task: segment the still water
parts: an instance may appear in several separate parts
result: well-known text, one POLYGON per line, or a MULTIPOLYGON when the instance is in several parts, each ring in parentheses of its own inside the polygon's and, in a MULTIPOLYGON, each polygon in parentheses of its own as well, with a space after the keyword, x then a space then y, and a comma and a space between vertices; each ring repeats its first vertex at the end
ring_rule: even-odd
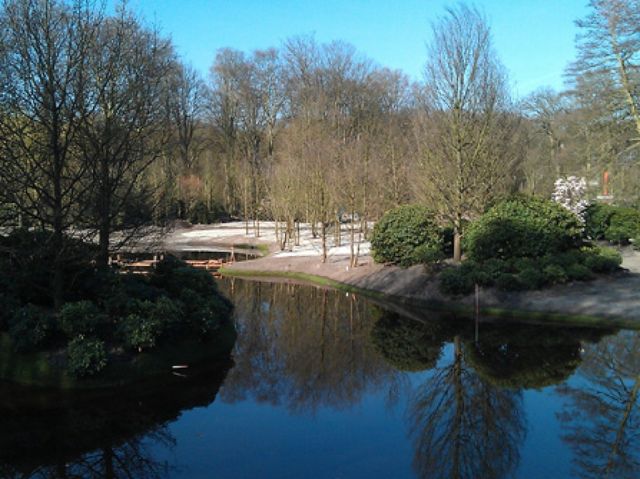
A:
POLYGON ((231 359, 189 370, 186 377, 173 375, 106 398, 89 394, 70 396, 0 385, 0 477, 61 477, 296 478, 501 478, 640 477, 640 436, 637 397, 640 386, 640 332, 483 322, 476 333, 473 322, 422 312, 388 311, 357 296, 312 287, 224 279, 219 286, 235 302, 238 339, 231 359))

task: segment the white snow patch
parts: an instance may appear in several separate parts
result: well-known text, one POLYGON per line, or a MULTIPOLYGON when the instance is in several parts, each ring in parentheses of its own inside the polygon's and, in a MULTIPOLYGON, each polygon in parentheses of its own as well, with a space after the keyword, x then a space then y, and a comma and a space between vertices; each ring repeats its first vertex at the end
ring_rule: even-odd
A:
MULTIPOLYGON (((275 223, 271 221, 260 222, 259 228, 260 234, 257 238, 253 223, 249 223, 249 234, 246 234, 246 227, 244 222, 223 223, 219 225, 194 226, 192 230, 179 230, 171 233, 171 241, 175 243, 183 243, 195 240, 222 240, 233 237, 238 238, 257 239, 272 243, 276 243, 275 223)), ((274 253, 274 257, 320 257, 322 253, 322 241, 320 237, 313 238, 311 224, 300 224, 300 245, 289 244, 286 250, 274 253)), ((342 223, 340 246, 334 246, 334 235, 332 230, 327 237, 327 256, 350 256, 350 231, 351 225, 342 223)), ((370 241, 361 241, 359 251, 361 255, 368 255, 370 251, 370 241)), ((357 250, 358 231, 354 235, 356 239, 353 250, 357 250)))

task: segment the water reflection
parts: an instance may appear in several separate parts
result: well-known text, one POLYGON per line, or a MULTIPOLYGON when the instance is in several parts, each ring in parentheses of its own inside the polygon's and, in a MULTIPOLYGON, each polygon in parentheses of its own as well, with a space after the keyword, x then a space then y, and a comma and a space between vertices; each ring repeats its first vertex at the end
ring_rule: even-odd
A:
POLYGON ((444 321, 421 321, 403 317, 398 314, 378 309, 377 313, 379 317, 372 329, 371 338, 373 345, 386 361, 395 368, 402 371, 419 371, 434 368, 441 355, 443 347, 453 336, 452 327, 444 321))
POLYGON ((599 340, 612 331, 583 328, 554 327, 510 322, 483 322, 478 336, 469 322, 460 322, 452 318, 433 315, 421 321, 384 310, 372 330, 372 342, 385 359, 397 368, 410 371, 431 370, 428 379, 415 390, 409 399, 408 422, 415 446, 414 468, 420 477, 457 478, 493 478, 512 477, 519 463, 520 449, 526 435, 526 425, 522 390, 540 388, 564 382, 580 364, 583 346, 599 340), (442 358, 446 343, 452 344, 449 356, 442 358))
POLYGON ((434 369, 429 379, 417 389, 410 401, 409 421, 415 445, 414 468, 420 477, 445 478, 495 478, 510 477, 519 461, 519 450, 525 435, 525 423, 522 408, 522 396, 520 392, 497 388, 477 375, 465 360, 463 343, 459 335, 453 338, 453 357, 451 361, 434 369))
POLYGON ((168 375, 160 380, 117 391, 114 396, 96 392, 70 393, 28 389, 6 384, 0 384, 0 415, 3 419, 0 431, 0 477, 12 478, 25 477, 48 478, 156 478, 169 476, 172 470, 166 460, 155 458, 152 451, 159 447, 170 448, 176 443, 167 427, 168 423, 177 419, 182 411, 199 406, 207 406, 214 401, 227 372, 232 365, 230 361, 223 361, 190 371, 187 377, 168 375))
POLYGON ((581 351, 585 345, 598 341, 604 336, 611 334, 611 330, 603 329, 552 327, 534 324, 500 323, 491 323, 483 326, 478 341, 467 340, 471 345, 465 350, 467 358, 479 374, 497 386, 515 389, 537 389, 561 383, 571 376, 581 362, 581 351))
POLYGON ((640 419, 638 415, 638 392, 640 388, 640 335, 636 332, 624 331, 597 344, 586 347, 579 373, 580 382, 575 385, 565 385, 558 390, 567 399, 559 417, 564 427, 563 440, 575 451, 574 463, 581 477, 600 478, 628 478, 637 477, 640 470, 640 419))
MULTIPOLYGON (((640 386, 640 338, 637 333, 528 324, 500 321, 481 323, 477 338, 473 323, 433 313, 382 309, 358 296, 323 289, 288 284, 225 280, 219 288, 235 301, 238 338, 233 354, 234 364, 213 365, 190 379, 170 376, 158 384, 144 385, 105 401, 88 394, 69 396, 0 386, 0 477, 190 477, 189 461, 211 466, 229 461, 257 462, 246 436, 257 424, 270 425, 276 417, 278 433, 286 431, 284 442, 304 443, 311 433, 316 444, 346 443, 338 459, 326 452, 301 458, 282 445, 282 457, 258 456, 272 462, 270 471, 289 471, 292 458, 310 468, 321 463, 326 476, 339 476, 349 462, 351 477, 360 463, 379 456, 383 467, 378 474, 389 477, 474 478, 540 477, 526 468, 533 460, 521 456, 538 449, 527 424, 539 419, 531 416, 531 396, 547 398, 550 418, 559 417, 562 430, 558 457, 568 465, 570 453, 574 459, 577 477, 637 477, 640 466, 637 397, 640 386), (201 453, 181 449, 181 433, 196 434, 187 421, 176 428, 182 410, 206 405, 207 421, 191 420, 206 431, 207 442, 201 453), (316 427, 314 418, 333 420, 347 430, 364 429, 341 443, 332 428, 316 427), (368 428, 390 437, 390 442, 375 442, 368 428), (215 459, 213 445, 228 447, 215 459), (216 397, 224 399, 219 409, 209 407, 216 397), (174 462, 185 464, 185 471, 177 470, 174 462), (212 424, 228 426, 218 432, 212 424)), ((225 477, 240 477, 247 469, 231 464, 225 477)), ((263 453, 263 443, 258 440, 256 447, 263 453)))
POLYGON ((290 284, 234 281, 221 288, 233 301, 236 307, 238 338, 234 355, 236 365, 230 373, 222 393, 223 401, 234 402, 251 397, 260 402, 283 406, 295 413, 312 413, 320 407, 343 409, 359 403, 364 395, 387 389, 391 400, 396 396, 401 381, 395 369, 387 364, 376 352, 369 340, 370 331, 375 319, 372 305, 356 296, 318 288, 297 286, 290 284))

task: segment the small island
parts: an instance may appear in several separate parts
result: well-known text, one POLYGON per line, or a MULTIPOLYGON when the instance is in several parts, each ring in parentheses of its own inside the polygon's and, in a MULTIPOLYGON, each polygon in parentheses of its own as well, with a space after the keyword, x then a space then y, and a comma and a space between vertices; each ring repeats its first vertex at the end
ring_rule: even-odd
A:
POLYGON ((236 338, 232 320, 233 305, 217 289, 214 279, 208 271, 194 269, 175 257, 167 256, 148 274, 131 274, 112 268, 99 268, 92 259, 96 249, 95 245, 65 237, 67 257, 62 306, 56 309, 49 287, 53 251, 49 248, 48 233, 17 230, 0 239, 3 311, 0 320, 0 379, 24 384, 62 388, 89 388, 125 385, 163 374, 171 374, 172 369, 196 365, 206 360, 228 357, 236 338))

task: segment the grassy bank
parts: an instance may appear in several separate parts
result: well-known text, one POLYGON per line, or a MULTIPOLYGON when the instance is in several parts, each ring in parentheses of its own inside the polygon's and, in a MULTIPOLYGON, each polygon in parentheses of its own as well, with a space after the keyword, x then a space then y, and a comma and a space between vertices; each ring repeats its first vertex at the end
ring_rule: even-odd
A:
MULTIPOLYGON (((396 305, 416 311, 425 310, 440 312, 447 312, 471 319, 474 317, 474 307, 452 301, 448 302, 436 300, 423 300, 413 297, 388 294, 381 291, 363 288, 350 284, 341 282, 322 276, 306 273, 291 271, 276 271, 240 270, 226 267, 220 270, 222 276, 264 280, 284 278, 298 282, 331 288, 337 290, 361 295, 383 305, 396 305)), ((483 318, 490 319, 503 319, 533 323, 609 328, 632 329, 640 329, 640 322, 634 320, 616 317, 603 317, 539 311, 523 310, 481 306, 480 313, 483 318)))

